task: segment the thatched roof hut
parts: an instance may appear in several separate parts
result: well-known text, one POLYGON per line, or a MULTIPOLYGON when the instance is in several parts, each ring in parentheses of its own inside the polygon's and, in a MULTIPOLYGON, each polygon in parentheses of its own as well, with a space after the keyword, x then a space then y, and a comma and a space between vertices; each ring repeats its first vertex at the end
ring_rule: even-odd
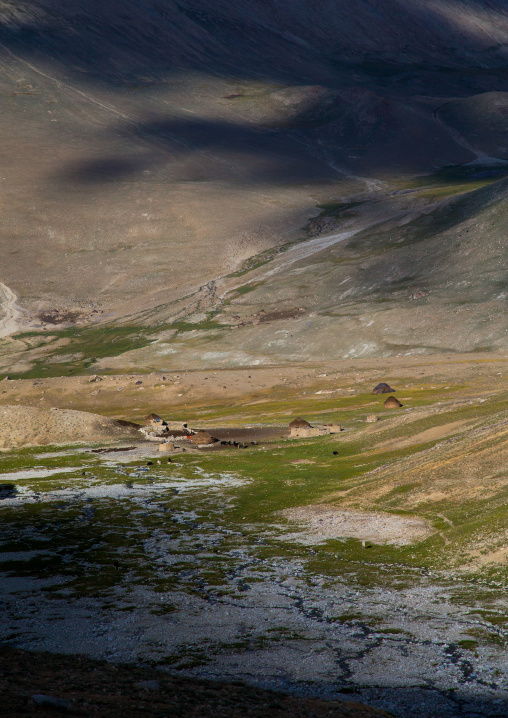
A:
POLYGON ((384 403, 384 408, 387 409, 393 409, 402 407, 402 405, 400 401, 395 397, 394 396, 390 396, 384 403))
POLYGON ((209 433, 205 431, 199 431, 189 437, 189 442, 194 444, 201 445, 212 444, 217 442, 218 440, 209 433))
POLYGON ((381 382, 373 389, 372 394, 377 394, 394 393, 395 391, 394 389, 390 387, 387 383, 383 382, 381 382))
POLYGON ((298 417, 292 421, 289 425, 290 430, 291 429, 304 428, 312 428, 311 424, 305 420, 301 417, 298 417))

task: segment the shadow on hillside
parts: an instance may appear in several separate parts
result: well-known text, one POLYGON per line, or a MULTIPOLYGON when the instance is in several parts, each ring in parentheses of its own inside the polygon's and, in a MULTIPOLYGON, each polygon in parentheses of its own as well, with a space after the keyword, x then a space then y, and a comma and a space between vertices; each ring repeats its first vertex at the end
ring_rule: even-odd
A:
POLYGON ((191 180, 194 176, 217 181, 230 181, 240 185, 256 183, 293 183, 331 181, 339 181, 340 175, 310 143, 305 143, 303 135, 293 131, 265 128, 222 120, 192 119, 188 120, 168 119, 117 128, 107 131, 120 134, 135 144, 146 149, 129 155, 105 157, 67 165, 56 178, 65 183, 92 184, 121 180, 152 171, 163 171, 167 179, 178 180, 187 175, 191 180), (196 156, 196 165, 194 169, 187 162, 196 156))
POLYGON ((133 153, 92 158, 62 169, 62 180, 86 184, 117 181, 165 167, 170 179, 194 179, 203 173, 191 170, 188 178, 177 162, 199 151, 219 152, 223 157, 200 157, 204 177, 237 182, 315 182, 341 179, 341 166, 349 167, 353 173, 428 172, 434 165, 459 163, 472 158, 426 111, 403 106, 411 95, 468 94, 501 87, 508 72, 508 63, 487 55, 481 35, 449 17, 452 8, 460 9, 463 2, 447 3, 448 33, 462 32, 466 46, 452 55, 442 31, 442 12, 429 3, 423 14, 409 7, 399 9, 395 16, 358 0, 350 7, 325 7, 321 13, 304 4, 297 9, 287 0, 274 9, 261 2, 227 4, 201 0, 178 4, 165 0, 94 0, 62 6, 58 0, 22 0, 17 13, 3 12, 4 23, 0 27, 0 52, 6 65, 14 59, 50 79, 54 70, 56 86, 62 76, 77 87, 111 93, 112 102, 135 89, 140 110, 144 92, 163 90, 167 102, 173 84, 188 73, 200 73, 212 83, 219 77, 293 87, 313 85, 351 90, 351 96, 343 100, 343 117, 322 129, 298 127, 298 117, 293 117, 293 126, 268 129, 259 124, 223 119, 134 119, 132 127, 111 126, 109 131, 128 138, 135 146, 133 153), (417 37, 435 33, 435 45, 415 42, 410 54, 407 50, 408 39, 400 46, 400 28, 417 37), (246 160, 245 173, 228 165, 228 159, 242 160, 246 160), (457 57, 466 52, 472 63, 468 70, 457 57), (383 33, 391 50, 381 51, 383 33), (138 142, 150 145, 145 153, 138 142))
POLYGON ((448 287, 456 294, 458 301, 462 294, 473 300, 474 280, 469 276, 461 290, 461 280, 465 280, 463 264, 465 257, 461 247, 477 239, 482 259, 481 275, 484 291, 497 295, 501 288, 489 283, 490 274, 494 274, 499 262, 498 249, 482 244, 481 235, 478 239, 474 227, 466 226, 459 231, 459 227, 491 207, 495 213, 496 204, 505 201, 508 193, 508 177, 496 183, 449 200, 430 213, 424 214, 408 223, 397 227, 390 223, 360 233, 345 243, 329 250, 328 259, 337 253, 341 256, 365 257, 361 264, 353 264, 348 267, 348 272, 352 277, 355 290, 349 298, 354 301, 369 300, 393 300, 401 298, 395 293, 402 290, 407 298, 412 291, 448 287), (452 232, 445 243, 443 236, 448 232, 452 232), (450 283, 452 277, 458 278, 450 283))
POLYGON ((429 94, 435 91, 441 73, 441 83, 471 80, 471 73, 487 74, 491 81, 507 70, 506 51, 499 40, 507 25, 504 0, 493 0, 486 9, 484 3, 467 0, 449 0, 442 2, 398 3, 396 9, 364 0, 353 0, 346 4, 326 0, 321 6, 284 0, 272 6, 261 0, 240 0, 233 4, 220 0, 190 0, 183 4, 170 0, 90 0, 86 3, 51 0, 20 0, 11 8, 1 8, 0 40, 4 47, 29 59, 51 59, 65 67, 68 75, 87 73, 89 80, 121 87, 126 83, 191 70, 255 79, 262 77, 283 82, 332 84, 341 80, 341 72, 357 74, 353 82, 377 78, 384 84, 389 80, 401 86, 413 83, 419 73, 428 74, 429 94), (490 43, 485 39, 489 29, 493 37, 490 43))

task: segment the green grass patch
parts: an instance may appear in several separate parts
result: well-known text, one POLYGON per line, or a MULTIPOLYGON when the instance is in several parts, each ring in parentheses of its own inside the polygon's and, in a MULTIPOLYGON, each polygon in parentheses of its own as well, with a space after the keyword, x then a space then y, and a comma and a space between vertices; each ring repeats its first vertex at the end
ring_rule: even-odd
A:
MULTIPOLYGON (((47 351, 44 358, 33 360, 31 368, 25 372, 13 372, 8 374, 14 379, 18 378, 31 379, 85 374, 90 373, 94 363, 99 359, 117 356, 133 349, 147 346, 153 339, 148 328, 134 325, 110 325, 96 327, 75 327, 59 330, 53 329, 43 335, 47 342, 47 351), (58 361, 59 357, 74 356, 79 356, 74 360, 58 361), (67 342, 62 346, 55 346, 52 351, 52 344, 63 339, 67 342)), ((33 336, 33 333, 15 335, 17 339, 22 339, 26 336, 33 336)))

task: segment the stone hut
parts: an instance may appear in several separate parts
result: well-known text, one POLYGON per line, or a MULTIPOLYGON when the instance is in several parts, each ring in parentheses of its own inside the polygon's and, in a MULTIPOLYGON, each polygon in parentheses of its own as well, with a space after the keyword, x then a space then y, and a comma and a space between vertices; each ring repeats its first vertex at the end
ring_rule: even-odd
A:
POLYGON ((167 435, 167 424, 161 417, 153 413, 144 418, 143 425, 139 430, 149 441, 158 441, 160 437, 163 437, 167 435))
POLYGON ((310 423, 305 420, 301 417, 298 417, 289 424, 290 433, 290 437, 295 438, 301 438, 308 437, 313 435, 314 430, 310 423))
POLYGON ((328 424, 323 426, 315 427, 301 417, 298 417, 289 424, 291 438, 308 438, 330 434, 338 433, 341 431, 341 427, 336 424, 328 424))
POLYGON ((323 428, 327 431, 325 432, 331 434, 339 433, 342 431, 342 427, 340 425, 336 424, 325 424, 323 428))
POLYGON ((178 420, 174 421, 166 420, 165 423, 167 426, 169 431, 173 430, 185 432, 185 431, 188 427, 188 423, 187 422, 179 421, 178 420))
POLYGON ((387 383, 383 382, 381 382, 373 389, 372 394, 376 394, 394 393, 395 391, 394 389, 390 387, 387 383))
POLYGON ((162 426, 163 422, 162 418, 154 413, 151 413, 145 418, 143 422, 145 426, 162 426))
POLYGON ((402 407, 402 405, 400 401, 395 397, 394 396, 390 396, 384 403, 384 408, 387 409, 394 409, 402 407))

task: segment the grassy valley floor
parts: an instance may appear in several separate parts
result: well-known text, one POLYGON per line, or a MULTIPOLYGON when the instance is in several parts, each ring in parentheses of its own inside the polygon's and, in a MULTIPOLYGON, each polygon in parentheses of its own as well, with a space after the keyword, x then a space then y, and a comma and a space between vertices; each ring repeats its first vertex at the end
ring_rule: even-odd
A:
MULTIPOLYGON (((501 355, 442 356, 229 371, 103 376, 91 383, 88 377, 1 382, 3 406, 58 408, 57 435, 45 434, 45 446, 25 446, 0 419, 1 456, 1 604, 6 617, 0 630, 3 643, 16 649, 72 655, 79 654, 106 662, 100 672, 125 663, 150 666, 162 676, 235 681, 304 697, 333 700, 351 698, 399 716, 505 716, 508 700, 506 672, 508 555, 507 510, 508 358, 501 355), (260 435, 256 445, 175 451, 169 458, 135 437, 101 436, 78 443, 63 443, 68 406, 100 414, 113 418, 139 420, 150 411, 214 431, 249 426, 260 435), (299 414, 313 423, 339 423, 341 434, 304 439, 288 439, 287 423, 299 414), (382 408, 386 396, 370 393, 379 380, 389 382, 403 406, 395 411, 382 408), (110 447, 130 450, 96 453, 91 449, 110 447)), ((24 682, 18 710, 30 710, 28 693, 51 692, 24 682)), ((167 713, 165 705, 157 715, 197 715, 201 713, 167 713)), ((31 661, 31 654, 17 654, 20 661, 31 661)))

